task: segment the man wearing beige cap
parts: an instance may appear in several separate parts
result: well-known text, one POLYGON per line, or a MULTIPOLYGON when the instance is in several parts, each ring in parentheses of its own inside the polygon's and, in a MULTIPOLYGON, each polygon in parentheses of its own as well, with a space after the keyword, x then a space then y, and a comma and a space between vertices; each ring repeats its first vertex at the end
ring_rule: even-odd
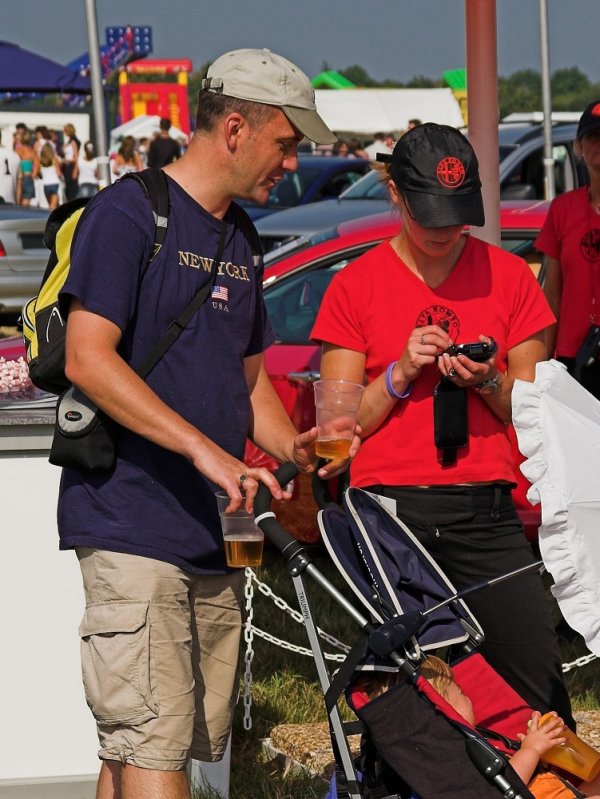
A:
MULTIPOLYGON (((268 470, 244 466, 243 456, 247 436, 281 461, 293 460, 304 473, 315 469, 316 428, 298 435, 274 391, 264 368, 263 351, 274 339, 262 298, 262 259, 253 245, 254 231, 233 197, 263 202, 285 172, 297 169, 297 145, 304 136, 320 144, 336 140, 316 112, 312 87, 298 66, 267 50, 238 50, 219 57, 210 68, 200 92, 195 134, 185 155, 165 168, 170 207, 165 241, 148 268, 156 227, 151 208, 136 180, 122 180, 96 195, 87 206, 72 247, 71 270, 62 294, 70 304, 67 337, 67 373, 71 381, 118 423, 115 466, 102 474, 63 469, 58 511, 61 549, 76 549, 82 572, 87 606, 81 626, 83 675, 87 700, 97 722, 102 764, 97 799, 187 799, 190 795, 185 769, 188 759, 220 760, 227 744, 237 692, 243 570, 226 568, 215 491, 226 490, 233 511, 243 503, 250 512, 260 483, 266 484, 277 499, 285 496, 268 470), (143 381, 136 371, 201 286, 210 286, 210 295, 143 381)), ((332 460, 319 473, 326 477, 338 473, 344 464, 332 460)))

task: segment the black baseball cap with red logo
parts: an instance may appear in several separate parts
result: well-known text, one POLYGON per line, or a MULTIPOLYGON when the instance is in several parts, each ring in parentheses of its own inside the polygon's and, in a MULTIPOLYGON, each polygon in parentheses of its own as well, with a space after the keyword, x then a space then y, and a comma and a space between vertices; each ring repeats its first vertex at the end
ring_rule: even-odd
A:
POLYGON ((425 123, 410 130, 398 140, 391 155, 378 154, 377 159, 391 163, 391 176, 406 202, 411 216, 423 227, 431 228, 467 224, 481 227, 485 221, 477 159, 474 150, 464 135, 454 127, 432 123, 425 123))
POLYGON ((580 139, 588 133, 592 131, 600 128, 600 101, 594 101, 587 106, 580 118, 577 131, 576 138, 580 139))

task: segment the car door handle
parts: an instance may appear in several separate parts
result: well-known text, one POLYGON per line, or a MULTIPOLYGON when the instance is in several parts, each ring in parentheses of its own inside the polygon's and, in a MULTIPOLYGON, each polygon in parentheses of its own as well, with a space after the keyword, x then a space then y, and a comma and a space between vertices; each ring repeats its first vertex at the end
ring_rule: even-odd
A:
POLYGON ((293 382, 302 383, 311 383, 316 381, 320 379, 320 373, 313 371, 305 371, 303 372, 291 372, 287 375, 289 380, 293 382))

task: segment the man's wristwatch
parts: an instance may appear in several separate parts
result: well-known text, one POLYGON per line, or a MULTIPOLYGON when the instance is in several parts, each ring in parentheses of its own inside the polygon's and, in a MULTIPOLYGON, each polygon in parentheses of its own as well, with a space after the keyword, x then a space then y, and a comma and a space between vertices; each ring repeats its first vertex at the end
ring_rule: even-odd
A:
POLYGON ((498 372, 495 377, 484 381, 481 383, 473 387, 476 391, 482 394, 489 394, 493 392, 501 386, 502 380, 500 373, 498 372))

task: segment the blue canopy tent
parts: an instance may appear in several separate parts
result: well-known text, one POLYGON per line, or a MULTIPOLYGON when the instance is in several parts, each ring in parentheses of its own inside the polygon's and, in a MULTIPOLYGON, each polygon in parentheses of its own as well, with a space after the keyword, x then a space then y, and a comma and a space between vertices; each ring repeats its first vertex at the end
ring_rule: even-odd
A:
POLYGON ((10 42, 0 41, 0 93, 37 93, 92 94, 91 80, 74 72, 54 61, 22 48, 18 45, 10 42))

